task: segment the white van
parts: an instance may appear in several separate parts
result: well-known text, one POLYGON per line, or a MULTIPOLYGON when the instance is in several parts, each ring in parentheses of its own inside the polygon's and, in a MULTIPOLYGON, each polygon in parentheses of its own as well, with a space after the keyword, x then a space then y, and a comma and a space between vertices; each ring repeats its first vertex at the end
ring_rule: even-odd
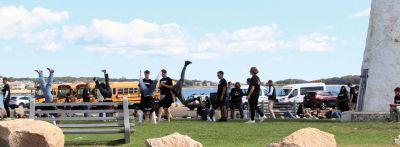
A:
POLYGON ((307 91, 315 91, 326 90, 326 85, 323 83, 307 83, 305 84, 300 84, 286 85, 282 87, 282 91, 281 89, 277 94, 277 98, 278 102, 295 102, 293 101, 299 102, 303 102, 303 99, 307 91))
MULTIPOLYGON (((268 102, 268 95, 267 97, 268 91, 265 86, 260 86, 260 95, 258 101, 260 102, 265 101, 263 102, 268 102)), ((243 85, 242 84, 241 89, 243 92, 244 96, 242 98, 243 105, 244 109, 248 109, 249 108, 248 101, 246 98, 248 89, 249 86, 247 85, 243 85)))

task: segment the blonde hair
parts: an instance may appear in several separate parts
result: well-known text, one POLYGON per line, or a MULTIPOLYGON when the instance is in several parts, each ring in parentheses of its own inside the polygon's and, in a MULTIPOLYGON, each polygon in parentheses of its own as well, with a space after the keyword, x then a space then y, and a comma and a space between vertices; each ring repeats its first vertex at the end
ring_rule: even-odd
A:
POLYGON ((259 70, 255 67, 251 67, 250 72, 254 74, 258 74, 259 72, 259 70))

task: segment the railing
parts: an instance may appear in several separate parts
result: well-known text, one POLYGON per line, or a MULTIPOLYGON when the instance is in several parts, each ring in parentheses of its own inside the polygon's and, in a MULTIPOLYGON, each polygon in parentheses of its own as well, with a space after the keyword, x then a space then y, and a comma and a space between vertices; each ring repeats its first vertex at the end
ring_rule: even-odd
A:
POLYGON ((124 133, 125 143, 130 143, 130 139, 131 133, 135 132, 134 125, 134 115, 133 117, 134 110, 129 110, 129 105, 133 105, 133 103, 129 103, 127 98, 124 98, 123 102, 100 102, 68 103, 36 103, 35 100, 30 101, 29 116, 30 119, 49 121, 84 121, 88 120, 93 121, 100 121, 113 120, 117 123, 98 123, 88 124, 89 121, 84 123, 66 124, 58 124, 57 127, 63 128, 63 132, 66 134, 107 134, 124 133), (54 110, 39 110, 40 108, 49 107, 67 107, 71 107, 92 106, 105 106, 107 107, 122 106, 122 109, 114 109, 102 108, 94 110, 62 110, 58 109, 54 110), (67 117, 66 114, 74 114, 76 113, 89 113, 87 114, 96 113, 121 113, 124 115, 121 117, 116 116, 106 117, 67 117), (59 114, 61 117, 50 118, 52 117, 40 117, 42 114, 59 114), (118 123, 118 120, 123 121, 123 123, 118 123), (107 128, 105 129, 98 129, 100 128, 107 128), (37 117, 34 115, 38 115, 39 117, 37 117), (114 129, 108 129, 112 127, 114 129))
MULTIPOLYGON (((294 115, 296 115, 299 104, 300 103, 294 102, 287 102, 283 103, 275 102, 273 107, 274 113, 275 114, 278 116, 282 116, 285 114, 283 113, 289 112, 293 114, 294 115)), ((262 101, 261 100, 260 107, 262 112, 267 115, 271 115, 271 114, 268 110, 268 102, 262 101)))

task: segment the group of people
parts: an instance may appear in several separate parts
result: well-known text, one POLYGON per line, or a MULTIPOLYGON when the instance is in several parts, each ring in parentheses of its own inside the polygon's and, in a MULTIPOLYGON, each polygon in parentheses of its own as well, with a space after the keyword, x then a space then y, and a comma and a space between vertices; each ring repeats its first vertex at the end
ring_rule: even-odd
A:
POLYGON ((352 82, 347 84, 349 91, 347 90, 346 86, 342 86, 338 95, 337 100, 337 109, 341 111, 341 112, 350 111, 355 111, 356 108, 359 91, 359 85, 353 86, 352 82))
MULTIPOLYGON (((224 122, 228 120, 228 108, 230 108, 230 118, 233 119, 235 118, 235 110, 238 109, 240 114, 240 118, 242 119, 244 118, 242 97, 245 96, 248 101, 250 110, 250 119, 247 123, 255 123, 255 117, 257 112, 260 117, 260 122, 264 121, 266 118, 265 114, 262 112, 258 106, 258 101, 260 94, 261 86, 261 82, 258 76, 259 70, 255 67, 251 67, 249 72, 252 77, 247 79, 247 85, 249 85, 247 92, 246 91, 245 95, 241 88, 241 84, 238 82, 235 83, 233 88, 231 88, 231 82, 227 82, 224 76, 224 72, 222 71, 217 72, 217 76, 220 81, 219 81, 216 100, 212 101, 209 99, 203 102, 201 100, 197 100, 200 102, 200 106, 197 110, 197 114, 200 115, 203 120, 215 121, 214 115, 216 109, 220 108, 221 117, 218 121, 224 122)), ((273 111, 273 105, 276 100, 276 91, 272 80, 268 80, 268 97, 269 101, 268 106, 273 118, 275 118, 273 111)))
MULTIPOLYGON (((231 89, 231 82, 228 83, 224 76, 224 71, 218 71, 217 74, 219 81, 216 100, 207 99, 206 101, 198 100, 201 105, 197 108, 197 112, 203 120, 216 121, 214 115, 216 109, 220 109, 221 117, 219 121, 224 122, 228 120, 228 108, 230 108, 230 118, 235 119, 235 110, 239 109, 240 119, 244 118, 242 97, 245 96, 248 101, 250 113, 250 119, 247 123, 255 123, 255 117, 257 112, 260 117, 261 122, 267 118, 257 105, 260 94, 261 86, 260 78, 258 76, 259 70, 255 67, 251 67, 249 72, 251 77, 247 79, 248 91, 244 93, 239 82, 236 82, 231 89)), ((167 70, 162 69, 158 75, 154 80, 150 80, 150 71, 146 70, 143 77, 141 70, 139 76, 139 86, 141 94, 141 102, 138 113, 139 117, 139 123, 143 123, 146 117, 155 124, 162 120, 162 116, 167 116, 165 117, 169 122, 172 117, 169 107, 178 99, 184 106, 197 99, 185 99, 182 93, 182 89, 185 79, 186 68, 193 62, 185 61, 180 78, 174 86, 172 79, 167 74, 167 70), (160 95, 159 99, 155 99, 154 95, 158 84, 159 82, 160 95)), ((350 111, 354 111, 356 107, 359 90, 359 86, 353 86, 350 82, 347 86, 342 86, 337 98, 337 109, 339 112, 350 111)), ((44 95, 46 103, 53 103, 52 85, 54 73, 54 69, 48 68, 49 75, 46 83, 42 70, 35 70, 39 78, 39 86, 44 95)), ((102 70, 105 78, 105 82, 99 82, 98 78, 93 78, 97 89, 100 94, 95 97, 101 97, 102 102, 112 102, 112 90, 110 86, 108 74, 106 70, 102 70)), ((390 105, 391 120, 396 121, 400 121, 400 87, 396 87, 395 94, 394 103, 390 105)), ((272 118, 276 118, 273 111, 273 106, 276 99, 276 90, 272 80, 269 80, 267 84, 268 96, 268 108, 272 118)), ((8 117, 10 117, 9 103, 11 94, 9 82, 8 78, 3 78, 3 86, 2 90, 3 96, 3 103, 8 117)), ((83 90, 82 97, 84 102, 90 102, 91 96, 89 81, 83 90)), ((319 117, 328 117, 340 115, 335 111, 331 110, 328 116, 321 116, 316 112, 319 117)), ((58 109, 55 107, 48 107, 44 109, 53 110, 58 109)), ((311 117, 313 112, 303 113, 304 116, 310 115, 311 117)), ((89 105, 83 108, 89 110, 89 105)), ((107 114, 99 114, 100 117, 107 114)), ((67 98, 67 102, 72 101, 67 98)), ((89 114, 84 114, 85 118, 89 114)))

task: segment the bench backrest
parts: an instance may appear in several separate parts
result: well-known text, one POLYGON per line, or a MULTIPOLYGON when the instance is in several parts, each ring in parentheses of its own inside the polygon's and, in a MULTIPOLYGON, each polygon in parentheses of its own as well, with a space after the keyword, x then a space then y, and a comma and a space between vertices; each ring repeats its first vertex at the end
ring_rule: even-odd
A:
POLYGON ((132 105, 134 103, 129 103, 127 98, 123 98, 123 102, 94 102, 72 103, 36 103, 34 99, 30 101, 29 116, 30 119, 49 121, 59 121, 63 120, 68 121, 91 120, 121 120, 124 122, 121 124, 86 124, 68 124, 56 125, 62 128, 75 128, 75 130, 62 130, 67 134, 97 134, 120 133, 125 133, 125 142, 128 143, 130 142, 130 134, 135 130, 130 127, 134 127, 134 117, 129 115, 134 113, 134 110, 129 110, 129 105, 132 105), (44 117, 35 117, 36 113, 40 115, 43 114, 74 114, 76 113, 121 113, 124 115, 121 117, 117 116, 107 117, 58 117, 54 118, 44 117), (122 109, 107 109, 85 110, 62 110, 58 109, 54 110, 42 110, 38 111, 37 108, 50 107, 67 107, 96 106, 104 106, 108 107, 113 106, 122 107, 122 109), (122 128, 118 130, 106 129, 100 130, 88 129, 86 128, 101 128, 104 127, 119 127, 122 128), (85 127, 86 129, 81 129, 85 127))

